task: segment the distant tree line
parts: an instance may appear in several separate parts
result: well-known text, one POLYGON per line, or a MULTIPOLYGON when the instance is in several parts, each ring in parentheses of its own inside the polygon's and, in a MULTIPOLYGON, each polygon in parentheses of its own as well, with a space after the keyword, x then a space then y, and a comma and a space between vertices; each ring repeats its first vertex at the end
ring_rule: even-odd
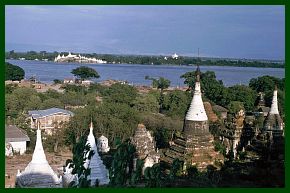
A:
MULTIPOLYGON (((127 64, 143 64, 162 65, 166 64, 173 65, 191 65, 196 64, 198 59, 195 57, 181 56, 176 59, 169 56, 160 56, 162 55, 157 56, 137 55, 125 55, 103 54, 99 54, 95 53, 89 54, 80 54, 89 57, 94 57, 105 60, 109 63, 116 64, 120 63, 127 64)), ((200 65, 205 66, 226 66, 249 67, 261 67, 280 68, 284 68, 285 64, 281 62, 265 61, 251 60, 235 59, 237 60, 229 59, 224 59, 204 58, 200 61, 200 65)), ((43 60, 47 59, 49 61, 53 61, 58 54, 63 55, 61 54, 68 55, 68 52, 51 52, 42 51, 38 52, 34 51, 22 52, 16 52, 13 50, 5 53, 5 59, 15 59, 24 58, 28 60, 43 60)), ((73 54, 79 54, 78 52, 73 54)))

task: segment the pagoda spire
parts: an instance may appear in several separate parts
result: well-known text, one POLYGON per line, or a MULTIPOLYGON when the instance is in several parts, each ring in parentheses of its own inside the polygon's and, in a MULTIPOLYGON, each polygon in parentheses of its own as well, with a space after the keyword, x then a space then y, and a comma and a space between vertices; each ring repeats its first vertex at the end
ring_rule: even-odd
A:
POLYGON ((37 132, 36 143, 31 163, 48 163, 45 155, 42 143, 41 134, 40 126, 40 122, 38 122, 37 125, 37 132))
POLYGON ((275 85, 275 89, 274 89, 272 102, 270 110, 270 112, 268 113, 273 114, 279 114, 278 107, 277 92, 277 85, 275 85))
MULTIPOLYGON (((199 62, 197 62, 197 68, 195 74, 195 87, 192 100, 190 106, 190 107, 186 115, 185 120, 198 121, 207 121, 208 119, 203 103, 202 98, 201 88, 200 81, 200 74, 201 74, 199 66, 199 62)), ((199 48, 198 50, 198 59, 199 57, 199 48)))
POLYGON ((90 127, 90 131, 89 135, 93 135, 93 124, 92 119, 91 117, 90 127))
POLYGON ((200 63, 199 51, 199 47, 198 49, 198 53, 197 64, 197 68, 195 74, 195 80, 196 82, 200 82, 200 76, 201 74, 200 69, 200 65, 199 67, 200 63))

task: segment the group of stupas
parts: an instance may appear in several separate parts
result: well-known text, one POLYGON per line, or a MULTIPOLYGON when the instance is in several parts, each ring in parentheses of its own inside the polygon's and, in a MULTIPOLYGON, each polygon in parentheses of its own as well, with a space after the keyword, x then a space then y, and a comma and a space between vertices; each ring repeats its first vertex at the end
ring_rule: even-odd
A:
MULTIPOLYGON (((200 81, 200 70, 198 65, 195 76, 195 87, 192 100, 184 121, 183 131, 181 135, 172 141, 169 149, 164 154, 164 156, 160 156, 154 140, 143 124, 139 124, 131 141, 136 147, 136 156, 140 159, 145 159, 145 162, 143 170, 147 167, 151 167, 154 163, 163 162, 171 165, 176 157, 186 163, 183 165, 195 165, 200 171, 205 170, 207 166, 214 165, 218 161, 223 162, 223 156, 214 150, 213 137, 209 130, 208 118, 203 104, 200 81)), ((68 170, 64 173, 63 177, 58 177, 49 165, 46 159, 42 145, 41 138, 41 131, 38 129, 35 149, 33 155, 32 160, 28 165, 23 172, 17 174, 16 187, 63 187, 63 184, 68 184, 72 180, 77 180, 75 175, 71 174, 72 170, 67 167, 68 170)), ((97 151, 109 152, 108 139, 103 136, 99 138, 97 146, 93 132, 93 126, 91 122, 90 130, 87 141, 94 153, 93 157, 85 162, 84 166, 91 169, 91 173, 89 177, 92 186, 97 180, 101 186, 109 183, 108 170, 104 165, 97 151)), ((264 133, 269 133, 274 136, 279 135, 283 135, 283 124, 279 114, 277 102, 277 90, 275 88, 271 109, 265 122, 264 133)))
POLYGON ((92 58, 84 56, 71 54, 69 51, 69 54, 66 56, 58 54, 58 55, 59 56, 55 57, 54 62, 71 62, 88 63, 92 63, 103 64, 107 63, 107 61, 100 59, 94 58, 94 57, 92 58))
MULTIPOLYGON (((76 174, 72 174, 73 167, 72 169, 69 163, 66 167, 66 171, 62 175, 58 176, 52 169, 48 163, 44 151, 42 143, 41 135, 41 131, 38 126, 37 133, 36 144, 34 152, 31 161, 27 166, 22 172, 18 171, 16 178, 15 186, 22 188, 28 187, 33 188, 56 188, 67 187, 73 181, 78 184, 78 178, 76 174)), ((87 180, 91 180, 91 186, 94 186, 97 179, 99 185, 105 185, 109 183, 109 173, 100 157, 98 152, 108 152, 110 148, 109 149, 108 143, 108 139, 102 135, 98 140, 98 147, 97 147, 95 138, 93 134, 93 125, 91 121, 89 136, 87 138, 87 144, 89 144, 90 148, 94 153, 90 160, 86 157, 84 165, 85 169, 90 168, 91 172, 87 180)))

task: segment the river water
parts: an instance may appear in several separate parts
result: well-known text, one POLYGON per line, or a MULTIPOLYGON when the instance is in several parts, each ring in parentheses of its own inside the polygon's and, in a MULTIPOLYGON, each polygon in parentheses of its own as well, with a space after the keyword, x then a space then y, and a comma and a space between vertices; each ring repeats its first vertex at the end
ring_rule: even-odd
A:
MULTIPOLYGON (((184 86, 184 80, 180 78, 181 75, 187 72, 195 70, 196 66, 179 66, 163 65, 159 66, 155 65, 125 64, 90 64, 68 63, 60 63, 39 61, 17 60, 6 60, 6 61, 19 66, 25 70, 25 79, 35 75, 40 82, 50 83, 55 79, 63 80, 65 78, 72 78, 73 76, 71 73, 72 69, 84 65, 94 69, 100 74, 100 78, 95 81, 99 82, 110 79, 119 80, 125 80, 135 85, 151 85, 151 80, 145 80, 145 76, 156 77, 165 77, 171 81, 171 86, 184 86)), ((231 86, 237 84, 248 84, 251 78, 255 78, 266 75, 274 76, 280 78, 285 77, 285 68, 266 68, 244 67, 214 66, 201 66, 200 68, 202 72, 209 71, 214 71, 218 80, 222 80, 225 86, 231 86)))

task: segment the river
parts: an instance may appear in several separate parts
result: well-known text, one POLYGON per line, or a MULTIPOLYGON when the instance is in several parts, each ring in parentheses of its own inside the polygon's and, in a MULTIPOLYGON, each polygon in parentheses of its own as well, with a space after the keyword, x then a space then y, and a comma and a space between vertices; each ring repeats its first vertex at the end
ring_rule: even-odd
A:
MULTIPOLYGON (((164 77, 170 80, 172 86, 184 86, 183 80, 179 77, 184 73, 195 70, 196 66, 183 66, 161 65, 160 66, 154 65, 126 64, 90 64, 68 63, 60 63, 40 61, 18 60, 6 60, 6 61, 19 66, 25 70, 25 79, 35 75, 40 82, 50 83, 55 79, 63 80, 65 78, 72 78, 73 76, 71 73, 72 69, 76 68, 83 65, 93 68, 99 73, 100 77, 97 82, 110 79, 119 80, 125 80, 135 85, 151 85, 151 80, 145 80, 145 76, 156 77, 164 77)), ((285 68, 267 68, 245 67, 214 66, 201 66, 200 68, 202 72, 209 71, 214 71, 218 80, 222 80, 225 86, 231 86, 237 84, 248 84, 251 78, 256 78, 260 76, 268 75, 280 78, 285 77, 285 68)))

